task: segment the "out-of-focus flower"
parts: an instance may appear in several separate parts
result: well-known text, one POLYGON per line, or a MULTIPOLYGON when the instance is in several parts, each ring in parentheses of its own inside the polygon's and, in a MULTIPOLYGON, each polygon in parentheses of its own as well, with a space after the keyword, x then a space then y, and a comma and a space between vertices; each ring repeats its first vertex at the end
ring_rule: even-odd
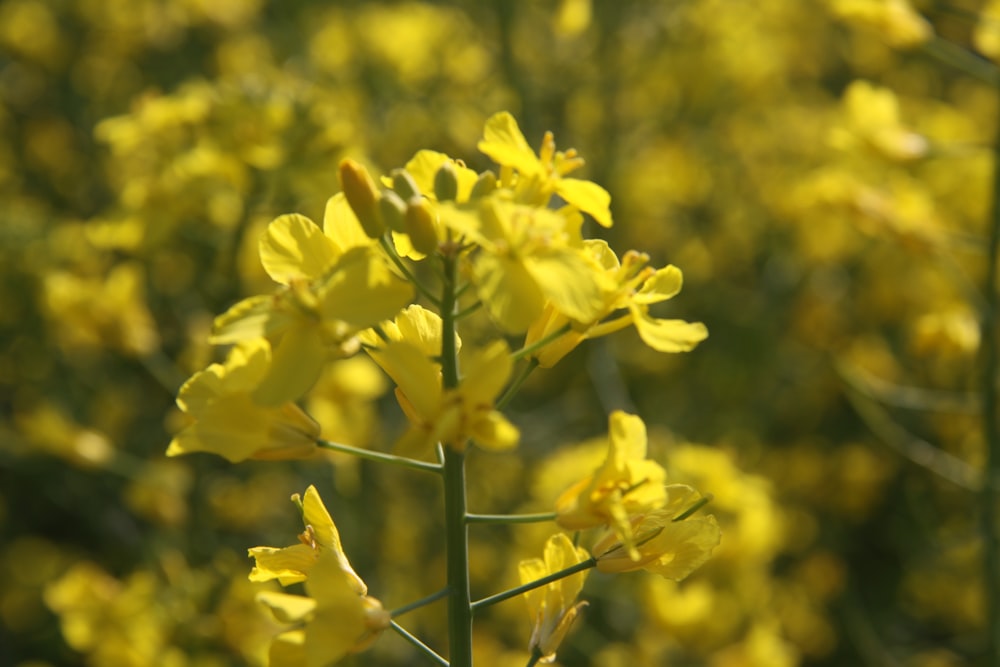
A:
POLYGON ((179 390, 177 405, 195 420, 174 437, 166 451, 169 456, 201 451, 215 453, 235 463, 247 459, 280 460, 310 457, 317 451, 316 441, 320 434, 319 425, 295 404, 287 402, 275 407, 261 406, 251 396, 268 372, 271 361, 269 344, 263 339, 242 342, 232 349, 223 364, 213 364, 191 377, 179 390))
MULTIPOLYGON (((585 570, 524 593, 533 627, 529 648, 542 656, 541 663, 555 660, 556 652, 576 618, 587 603, 576 601, 586 579, 587 571, 585 570)), ((544 550, 544 559, 535 558, 520 561, 519 572, 521 583, 526 584, 585 561, 589 558, 587 551, 580 547, 574 547, 570 539, 562 532, 549 537, 544 550)))
POLYGON ((643 342, 654 350, 671 353, 689 351, 709 335, 703 323, 691 323, 683 320, 654 318, 649 312, 650 306, 670 299, 680 291, 682 283, 681 270, 671 265, 658 269, 648 266, 649 257, 643 253, 628 251, 621 262, 608 244, 601 240, 584 240, 584 247, 602 267, 607 278, 604 282, 603 305, 592 320, 572 322, 570 318, 558 311, 549 303, 527 331, 525 345, 531 345, 553 334, 568 324, 572 325, 569 331, 541 348, 534 354, 541 367, 551 367, 584 340, 603 336, 633 325, 643 342), (624 314, 603 322, 599 321, 623 310, 624 314))
POLYGON ((556 502, 557 523, 563 528, 577 530, 610 524, 626 546, 626 553, 637 555, 634 528, 630 516, 662 507, 668 500, 665 486, 666 472, 658 463, 646 459, 647 445, 646 426, 638 416, 616 411, 609 416, 608 452, 604 463, 592 474, 579 481, 560 495, 556 502))
POLYGON ((901 121, 898 100, 894 92, 887 88, 876 87, 866 81, 857 80, 851 83, 844 92, 843 102, 846 118, 845 126, 836 128, 831 133, 831 141, 836 147, 851 151, 858 144, 867 147, 892 160, 907 161, 922 157, 928 152, 929 144, 925 137, 906 128, 901 121))
POLYGON ((934 31, 930 23, 915 10, 908 0, 830 0, 831 7, 835 15, 852 24, 875 30, 884 37, 891 46, 901 48, 910 48, 925 43, 933 37, 934 31))
POLYGON ((284 586, 305 580, 323 553, 331 552, 350 581, 351 586, 358 595, 364 595, 367 591, 366 585, 354 571, 343 549, 338 531, 316 488, 310 484, 303 497, 293 494, 292 501, 301 509, 305 531, 299 535, 300 543, 285 548, 257 547, 249 549, 249 555, 255 559, 256 564, 249 576, 250 580, 261 582, 276 579, 284 586))

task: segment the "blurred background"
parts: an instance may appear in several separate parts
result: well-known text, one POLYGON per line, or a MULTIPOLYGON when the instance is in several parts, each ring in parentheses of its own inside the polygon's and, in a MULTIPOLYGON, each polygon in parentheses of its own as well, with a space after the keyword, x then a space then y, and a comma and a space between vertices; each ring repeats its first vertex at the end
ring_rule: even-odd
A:
MULTIPOLYGON (((292 544, 302 525, 288 496, 316 483, 335 519, 355 567, 388 607, 400 606, 442 585, 440 490, 432 478, 335 456, 309 463, 232 465, 208 454, 166 460, 163 450, 182 423, 173 401, 183 379, 220 357, 207 343, 212 317, 243 296, 272 289, 255 252, 261 229, 276 215, 296 211, 320 221, 326 199, 337 190, 336 165, 346 155, 388 172, 423 147, 446 152, 480 171, 490 164, 475 148, 487 116, 510 109, 534 147, 550 129, 561 149, 576 147, 588 162, 580 175, 610 190, 616 226, 588 232, 683 269, 686 286, 658 315, 706 322, 711 338, 687 355, 657 355, 629 331, 581 347, 555 368, 535 374, 510 412, 525 434, 517 456, 476 454, 470 459, 471 511, 548 511, 559 491, 601 457, 608 411, 623 407, 649 423, 652 451, 674 478, 712 494, 725 537, 713 561, 680 585, 647 575, 591 576, 583 596, 591 603, 558 656, 561 665, 763 667, 864 665, 930 667, 985 664, 985 615, 977 503, 984 453, 975 388, 997 93, 993 57, 1000 51, 1000 3, 974 0, 811 0, 570 0, 395 2, 280 0, 0 0, 0 665, 216 667, 262 664, 275 626, 255 603, 247 547, 292 544)), ((383 450, 403 424, 386 379, 361 357, 333 365, 304 403, 329 439, 383 450)), ((473 589, 481 597, 516 582, 517 559, 539 554, 550 527, 472 528, 473 589)), ((513 599, 476 618, 476 645, 483 665, 526 665, 530 625, 522 602, 513 599)), ((427 665, 394 634, 345 664, 427 665)), ((444 609, 439 604, 404 617, 406 627, 443 651, 444 609)))

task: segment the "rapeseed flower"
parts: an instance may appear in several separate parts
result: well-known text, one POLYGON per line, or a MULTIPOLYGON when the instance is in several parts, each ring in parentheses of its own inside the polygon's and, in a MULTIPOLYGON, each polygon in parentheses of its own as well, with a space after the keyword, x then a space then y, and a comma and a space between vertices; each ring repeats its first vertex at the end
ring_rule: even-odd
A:
POLYGON ((367 649, 390 624, 390 617, 379 600, 357 591, 355 580, 342 567, 340 560, 331 551, 321 551, 311 569, 305 584, 307 596, 294 595, 273 591, 265 591, 258 594, 258 600, 270 609, 277 620, 297 626, 279 635, 273 640, 269 655, 270 667, 324 667, 348 655, 367 649))
MULTIPOLYGON (((275 344, 272 366, 254 393, 254 400, 268 406, 300 397, 312 386, 321 373, 325 358, 352 355, 361 347, 356 335, 361 331, 393 316, 413 298, 413 288, 395 275, 379 252, 370 244, 361 245, 349 232, 342 237, 331 238, 306 217, 299 215, 284 215, 272 222, 260 243, 261 259, 267 273, 283 287, 274 294, 249 297, 236 304, 216 319, 212 343, 230 343, 264 336, 275 344)), ((338 228, 338 221, 329 219, 338 214, 346 217, 348 208, 337 200, 328 207, 327 229, 338 228)), ((340 224, 339 228, 351 229, 350 225, 340 224)))
POLYGON ((610 211, 610 195, 604 188, 592 182, 573 178, 566 178, 567 174, 583 166, 584 160, 572 149, 557 152, 552 132, 545 133, 538 155, 532 150, 512 115, 508 112, 499 112, 488 119, 484 131, 484 137, 478 144, 478 148, 502 167, 501 174, 505 185, 513 185, 518 201, 534 206, 547 206, 554 194, 573 207, 592 216, 603 227, 612 227, 612 217, 610 211), (517 174, 516 181, 512 181, 513 172, 517 174))
POLYGON ((305 580, 323 552, 332 554, 350 581, 352 587, 358 595, 364 595, 367 591, 366 585, 354 571, 343 549, 338 531, 315 486, 310 485, 302 498, 296 493, 291 499, 301 510, 305 531, 299 535, 299 543, 285 548, 257 547, 249 549, 249 555, 255 559, 256 564, 249 576, 250 580, 260 582, 276 579, 284 586, 305 580))
POLYGON ((415 455, 425 454, 438 442, 462 451, 470 439, 485 449, 504 450, 517 446, 520 431, 493 407, 495 399, 506 385, 513 364, 505 341, 495 341, 484 348, 462 355, 464 374, 458 387, 453 389, 443 389, 440 368, 418 345, 402 341, 368 350, 371 357, 387 372, 397 385, 395 392, 400 405, 410 422, 410 427, 395 445, 402 454, 415 455))
MULTIPOLYGON (((540 662, 553 662, 556 652, 576 618, 587 603, 576 601, 586 579, 587 571, 585 570, 524 593, 533 627, 529 648, 542 656, 540 662)), ((585 549, 574 546, 569 538, 562 532, 549 538, 544 548, 544 558, 523 559, 518 566, 521 584, 527 584, 587 560, 589 556, 585 549)))
POLYGON ((595 472, 579 481, 561 494, 556 502, 557 523, 562 527, 571 530, 578 530, 610 524, 623 542, 628 554, 638 558, 632 516, 662 507, 667 503, 666 472, 658 463, 646 459, 647 447, 646 426, 639 417, 616 410, 609 417, 608 452, 605 461, 595 472))
POLYGON ((254 401, 253 394, 271 368, 271 350, 266 340, 258 339, 243 342, 235 346, 222 364, 215 363, 191 377, 178 392, 177 405, 195 421, 178 433, 171 442, 166 453, 171 456, 200 451, 218 454, 234 463, 247 459, 280 460, 310 457, 317 451, 316 441, 320 434, 320 426, 296 404, 287 402, 274 406, 261 406, 254 401))
POLYGON ((570 329, 563 335, 536 351, 535 356, 541 367, 551 367, 585 339, 600 337, 633 325, 642 341, 656 351, 670 353, 689 351, 708 336, 707 330, 703 323, 653 317, 649 312, 652 305, 668 300, 680 292, 683 273, 676 267, 671 265, 658 269, 648 266, 649 257, 643 253, 628 251, 620 261, 605 241, 599 240, 585 240, 583 244, 591 257, 603 270, 601 305, 590 319, 573 319, 550 303, 528 329, 525 344, 532 345, 570 324, 570 329))

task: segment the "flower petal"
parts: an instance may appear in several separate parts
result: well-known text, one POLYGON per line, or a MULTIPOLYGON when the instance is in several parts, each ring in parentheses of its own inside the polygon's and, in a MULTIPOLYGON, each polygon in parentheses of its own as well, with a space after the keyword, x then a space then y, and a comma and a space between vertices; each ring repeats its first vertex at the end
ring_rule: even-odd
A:
POLYGON ((304 278, 311 280, 319 278, 336 258, 337 253, 333 243, 313 221, 300 214, 286 214, 278 217, 270 224, 260 240, 259 246, 261 261, 268 275, 276 282, 287 285, 291 280, 304 278))

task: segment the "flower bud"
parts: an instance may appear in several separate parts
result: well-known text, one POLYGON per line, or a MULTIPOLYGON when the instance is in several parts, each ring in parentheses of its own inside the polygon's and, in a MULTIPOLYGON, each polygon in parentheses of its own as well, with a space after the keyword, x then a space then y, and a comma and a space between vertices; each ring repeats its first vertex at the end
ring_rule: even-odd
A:
POLYGON ((406 231, 415 250, 426 255, 431 253, 438 248, 438 240, 436 228, 435 216, 428 201, 421 197, 414 197, 408 203, 405 218, 405 225, 406 231))
POLYGON ((379 211, 382 221, 392 230, 398 232, 405 232, 405 224, 404 220, 406 212, 407 206, 403 199, 394 190, 384 189, 379 200, 379 211))
POLYGON ((400 197, 405 201, 409 201, 414 198, 423 196, 418 186, 409 173, 403 169, 394 169, 391 173, 393 184, 393 188, 400 197))
POLYGON ((453 201, 457 198, 458 188, 458 183, 457 174, 451 161, 447 159, 435 173, 434 184, 434 189, 435 195, 438 201, 453 201))
POLYGON ((369 238, 378 239, 384 232, 384 226, 380 217, 378 207, 379 194, 369 173, 364 166, 350 159, 344 159, 339 166, 339 175, 342 189, 349 204, 360 222, 365 233, 369 238))
POLYGON ((497 176, 491 171, 484 171, 479 176, 470 194, 470 199, 475 199, 487 196, 495 190, 497 186, 497 176))

